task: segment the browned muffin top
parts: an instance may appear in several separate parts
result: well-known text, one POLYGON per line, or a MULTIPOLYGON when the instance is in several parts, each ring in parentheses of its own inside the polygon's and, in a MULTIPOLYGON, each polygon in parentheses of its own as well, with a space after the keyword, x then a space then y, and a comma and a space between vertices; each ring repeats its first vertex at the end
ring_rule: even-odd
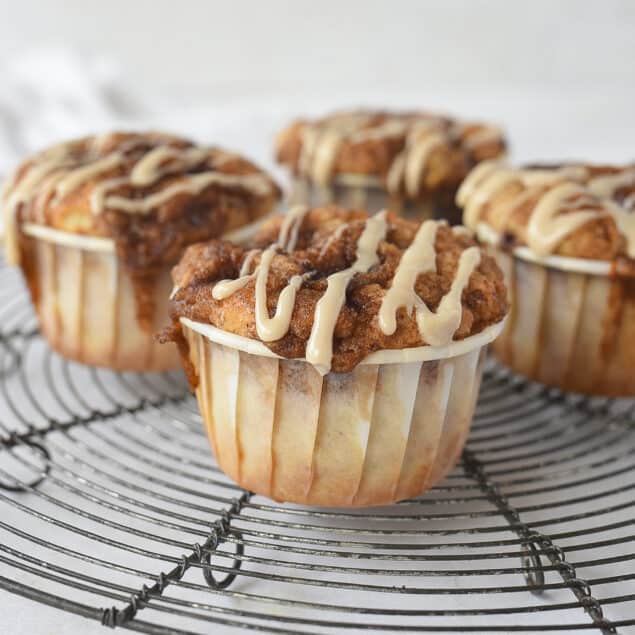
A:
POLYGON ((263 341, 275 353, 286 358, 305 358, 322 371, 349 372, 372 351, 429 345, 442 346, 477 333, 503 319, 507 310, 506 293, 501 272, 491 258, 481 252, 462 227, 451 229, 443 221, 409 222, 385 211, 369 218, 368 213, 331 206, 309 210, 297 207, 287 215, 267 222, 251 246, 238 246, 222 239, 190 246, 172 273, 176 287, 170 310, 175 325, 183 317, 242 336, 263 341))
POLYGON ((113 133, 79 139, 50 148, 23 162, 5 186, 2 202, 5 221, 8 258, 19 260, 18 237, 20 228, 26 224, 37 224, 72 233, 113 238, 120 258, 130 270, 144 272, 177 261, 185 245, 219 235, 261 216, 271 210, 279 196, 279 189, 266 174, 244 158, 219 149, 200 147, 185 139, 161 133, 113 133))
POLYGON ((363 110, 336 113, 314 121, 298 120, 279 134, 276 146, 277 160, 291 169, 296 175, 307 177, 321 185, 352 175, 364 175, 374 179, 395 196, 415 200, 428 193, 455 189, 471 168, 482 160, 500 157, 505 151, 505 139, 499 127, 481 123, 466 123, 444 116, 422 112, 393 113, 363 110))
POLYGON ((494 235, 507 247, 527 246, 538 256, 555 255, 608 261, 635 260, 635 165, 618 167, 582 164, 536 165, 523 168, 513 168, 501 162, 489 161, 477 166, 464 181, 457 194, 457 204, 464 209, 464 224, 475 230, 488 226, 495 231, 494 235))

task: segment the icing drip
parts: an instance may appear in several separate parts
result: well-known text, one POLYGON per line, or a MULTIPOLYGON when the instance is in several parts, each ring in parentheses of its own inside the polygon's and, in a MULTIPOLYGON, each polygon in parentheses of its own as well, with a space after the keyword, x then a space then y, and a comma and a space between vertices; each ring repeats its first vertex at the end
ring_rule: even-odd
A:
POLYGON ((341 236, 348 227, 348 223, 341 223, 335 230, 328 238, 325 242, 321 249, 319 253, 320 258, 324 256, 328 251, 328 250, 341 236))
POLYGON ((426 121, 415 124, 408 133, 404 149, 395 159, 388 173, 387 180, 388 191, 394 194, 399 192, 403 181, 407 194, 412 197, 416 197, 419 192, 422 177, 429 158, 433 150, 446 144, 447 138, 440 127, 439 123, 434 121, 426 121))
POLYGON ((476 247, 470 247, 461 254, 457 271, 449 292, 444 296, 435 312, 431 312, 416 292, 415 285, 420 274, 436 271, 436 256, 435 243, 437 231, 441 223, 437 221, 426 221, 420 227, 411 245, 404 253, 395 273, 392 284, 383 298, 378 317, 380 328, 385 335, 393 335, 397 327, 397 310, 403 306, 409 315, 414 311, 420 335, 424 341, 433 346, 445 346, 451 341, 461 322, 462 314, 461 296, 472 274, 480 262, 480 250, 476 247))
POLYGON ((412 243, 404 253, 394 275, 391 286, 386 293, 383 299, 378 316, 380 328, 384 334, 391 335, 395 333, 397 327, 396 314, 398 309, 403 306, 409 314, 422 302, 415 290, 415 284, 419 275, 426 272, 436 270, 436 252, 434 247, 437 230, 439 225, 436 221, 428 220, 421 225, 412 243))
POLYGON ((301 171, 307 174, 318 184, 324 186, 328 184, 337 152, 343 139, 357 132, 370 121, 370 117, 366 115, 344 114, 336 117, 325 126, 309 127, 305 128, 303 135, 302 152, 299 163, 301 171))
POLYGON ((295 302, 297 291, 302 285, 304 277, 299 275, 293 276, 287 285, 280 293, 274 316, 269 318, 266 289, 269 270, 272 261, 279 249, 289 252, 295 248, 297 241, 301 224, 308 210, 305 206, 298 206, 291 209, 284 218, 280 228, 277 241, 262 252, 260 262, 252 273, 247 273, 258 250, 251 250, 247 255, 241 267, 240 276, 234 280, 223 280, 217 283, 212 290, 213 298, 219 300, 225 299, 246 286, 251 280, 255 279, 255 296, 256 330, 260 338, 264 341, 275 341, 284 336, 288 330, 295 302))
POLYGON ((5 239, 5 254, 8 262, 15 265, 19 260, 18 230, 16 220, 18 210, 21 205, 30 201, 34 195, 36 189, 50 174, 64 165, 69 155, 69 147, 59 144, 45 153, 39 163, 31 166, 18 183, 14 177, 13 181, 14 185, 6 189, 3 207, 3 212, 5 239))
POLYGON ((329 373, 331 366, 333 343, 333 335, 338 317, 345 300, 347 286, 356 272, 365 272, 380 261, 377 252, 378 245, 385 237, 387 230, 386 212, 382 211, 369 219, 358 241, 356 259, 351 267, 330 275, 327 279, 327 290, 317 303, 312 328, 306 347, 306 358, 322 374, 329 373))
POLYGON ((258 272, 258 267, 250 274, 242 274, 239 278, 235 279, 222 280, 216 283, 212 291, 212 297, 217 300, 222 300, 232 295, 236 292, 245 287, 251 280, 255 278, 258 272))
POLYGON ((123 155, 117 152, 115 152, 93 162, 83 167, 76 169, 65 175, 58 181, 54 189, 55 193, 55 203, 69 194, 77 190, 83 184, 99 174, 109 171, 120 165, 123 159, 123 155))
POLYGON ((278 245, 265 250, 262 254, 256 277, 255 296, 256 329, 260 339, 266 342, 274 341, 283 337, 288 331, 297 293, 303 282, 303 278, 300 274, 292 276, 287 285, 281 292, 279 296, 274 316, 270 318, 267 303, 267 282, 270 265, 275 255, 278 245))
POLYGON ((433 314, 423 302, 417 307, 416 316, 419 331, 424 339, 433 346, 443 346, 449 343, 460 325, 462 316, 462 304, 461 300, 462 292, 469 283, 469 279, 475 269, 480 263, 481 255, 478 247, 470 247, 462 252, 457 271, 449 292, 443 297, 437 309, 433 314))
POLYGON ((517 174, 511 170, 505 170, 498 172, 488 172, 472 195, 467 200, 464 210, 463 221, 466 226, 474 229, 480 217, 483 206, 487 203, 490 198, 513 182, 518 180, 517 174))
POLYGON ((493 160, 488 160, 480 163, 472 169, 463 181, 457 191, 456 200, 458 206, 465 207, 469 199, 474 193, 477 186, 486 178, 503 165, 501 161, 493 160))
POLYGON ((254 259, 257 254, 261 251, 257 249, 253 249, 249 251, 242 264, 239 275, 242 276, 247 275, 254 259))
POLYGON ((596 210, 582 209, 566 214, 558 214, 568 200, 575 196, 583 196, 586 192, 581 186, 571 183, 563 183, 556 186, 543 195, 536 205, 527 226, 527 242, 530 248, 538 255, 549 255, 562 240, 578 228, 590 221, 605 215, 596 210))
POLYGON ((404 182, 407 193, 412 197, 416 197, 419 192, 424 169, 428 162, 430 156, 434 150, 444 145, 445 139, 440 133, 425 134, 423 139, 413 143, 409 149, 405 162, 404 177, 404 182))
POLYGON ((130 184, 136 186, 147 186, 152 184, 160 177, 177 170, 189 169, 204 161, 209 155, 207 151, 197 148, 190 148, 182 150, 168 146, 158 146, 149 152, 136 163, 130 174, 130 184), (176 167, 160 169, 160 166, 167 161, 177 159, 176 167))
MULTIPOLYGON (((258 195, 268 195, 271 191, 271 184, 264 174, 256 173, 244 175, 228 174, 213 170, 192 174, 179 174, 178 181, 162 190, 139 197, 136 191, 131 198, 108 194, 114 189, 125 186, 134 188, 152 186, 165 176, 189 170, 207 160, 219 158, 214 167, 237 156, 203 148, 179 148, 163 144, 144 153, 131 168, 129 176, 110 178, 95 186, 91 194, 90 205, 94 214, 101 214, 106 208, 128 213, 146 214, 173 197, 183 193, 198 194, 207 187, 214 184, 244 188, 258 195)), ((76 141, 53 147, 36 158, 19 181, 15 175, 5 187, 3 208, 6 254, 10 263, 18 263, 19 256, 16 218, 20 205, 36 203, 36 216, 42 223, 45 206, 52 194, 56 203, 73 193, 93 178, 126 165, 128 160, 126 153, 148 143, 143 136, 120 143, 117 149, 105 155, 100 156, 113 139, 112 132, 94 137, 89 143, 86 159, 80 162, 77 157, 76 141)))
POLYGON ((103 213, 105 206, 105 199, 108 192, 112 190, 129 184, 129 179, 125 177, 116 177, 118 178, 109 179, 96 186, 93 190, 90 197, 90 203, 91 211, 96 215, 103 213))
POLYGON ((377 126, 357 131, 350 135, 349 140, 354 143, 358 143, 368 141, 377 140, 404 135, 407 131, 408 125, 405 121, 396 119, 390 119, 377 126))

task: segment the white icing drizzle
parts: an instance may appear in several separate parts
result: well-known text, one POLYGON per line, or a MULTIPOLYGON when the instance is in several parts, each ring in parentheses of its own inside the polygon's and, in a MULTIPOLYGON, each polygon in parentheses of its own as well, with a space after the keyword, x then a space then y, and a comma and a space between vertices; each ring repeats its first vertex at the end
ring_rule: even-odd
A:
POLYGON ((403 182, 408 195, 415 198, 419 192, 422 176, 431 153, 437 148, 447 144, 447 138, 438 121, 431 120, 416 123, 410 129, 407 135, 404 149, 395 159, 388 173, 387 182, 388 191, 394 194, 398 193, 403 182))
MULTIPOLYGON (((310 177, 316 184, 323 186, 328 185, 338 151, 343 141, 358 143, 406 135, 405 147, 394 159, 387 174, 387 190, 393 194, 399 193, 403 185, 408 196, 415 197, 419 194, 421 182, 431 155, 435 149, 451 144, 456 136, 457 124, 446 125, 443 119, 429 115, 422 115, 417 117, 389 116, 377 125, 372 125, 373 115, 358 113, 336 115, 314 125, 306 125, 302 132, 302 146, 298 166, 299 172, 310 177)), ((502 131, 494 126, 484 126, 467 135, 464 140, 465 147, 471 152, 480 146, 502 139, 502 131)))
POLYGON ((367 141, 378 140, 403 135, 408 131, 408 124, 405 120, 390 118, 383 123, 377 126, 371 127, 357 131, 350 135, 349 140, 354 143, 358 143, 367 141))
POLYGON ((473 194, 478 185, 486 178, 504 164, 497 160, 488 160, 480 163, 472 169, 463 181, 457 191, 456 198, 457 206, 464 207, 473 194))
POLYGON ((194 148, 180 149, 165 145, 166 146, 158 146, 149 152, 137 162, 131 171, 129 180, 131 185, 138 186, 145 186, 150 185, 155 182, 158 178, 174 171, 174 167, 160 169, 160 166, 168 160, 177 159, 176 168, 178 170, 187 169, 199 164, 209 156, 209 152, 200 148, 194 148))
POLYGON ((378 245, 385 237, 387 230, 386 212, 382 211, 367 220, 364 230, 358 240, 356 259, 351 267, 330 275, 327 279, 327 288, 325 294, 317 301, 311 333, 307 342, 305 355, 307 360, 314 365, 321 374, 325 374, 330 371, 332 358, 334 329, 346 296, 346 290, 350 281, 357 272, 365 272, 380 261, 377 252, 378 245))
POLYGON ((635 185, 635 169, 630 169, 614 174, 603 175, 595 177, 589 180, 588 187, 594 194, 602 198, 611 198, 615 195, 616 191, 622 187, 635 185))
POLYGON ((463 222, 470 228, 477 229, 484 206, 500 191, 512 182, 517 182, 522 186, 505 204, 505 209, 499 210, 497 231, 503 231, 513 211, 529 200, 538 199, 527 222, 527 245, 536 255, 545 256, 552 253, 564 239, 586 223, 607 216, 613 217, 619 232, 625 237, 627 256, 635 259, 635 214, 629 211, 627 200, 620 204, 612 199, 620 188, 635 185, 635 169, 627 169, 617 173, 590 177, 590 170, 583 166, 566 166, 555 169, 514 169, 506 167, 498 162, 483 162, 472 170, 457 192, 456 202, 464 209, 463 222))
MULTIPOLYGON (((517 181, 527 187, 543 187, 554 184, 565 179, 583 180, 587 173, 586 169, 580 166, 568 166, 555 170, 538 169, 526 170, 520 170, 509 167, 499 160, 493 160, 482 162, 472 169, 457 191, 456 198, 457 206, 464 208, 463 223, 474 230, 479 221, 483 206, 500 191, 511 183, 517 181)), ((521 201, 512 201, 511 211, 519 205, 521 201)))
POLYGON ((103 213, 106 205, 105 200, 107 193, 115 189, 129 184, 129 179, 126 177, 115 177, 117 178, 108 179, 93 188, 90 198, 90 203, 91 211, 96 215, 103 213))
POLYGON ((438 227, 440 223, 429 219, 421 225, 411 245, 406 249, 396 270, 391 286, 386 293, 382 301, 378 316, 380 328, 384 334, 391 335, 395 333, 397 327, 396 314, 399 307, 405 307, 407 312, 411 313, 422 301, 416 293, 415 284, 419 275, 429 271, 436 271, 436 251, 434 246, 438 227))
MULTIPOLYGON (((435 312, 430 311, 416 292, 415 287, 418 276, 429 271, 436 272, 436 256, 435 241, 438 228, 446 222, 429 220, 421 225, 413 241, 404 254, 396 270, 392 284, 383 298, 378 317, 380 328, 387 335, 393 334, 397 329, 396 315, 399 308, 405 307, 409 314, 414 310, 419 331, 423 340, 433 346, 447 346, 460 325, 462 316, 461 294, 468 284, 470 277, 480 262, 480 250, 476 247, 469 247, 462 252, 454 279, 448 293, 444 296, 435 312)), ((273 318, 269 316, 267 297, 267 282, 270 266, 279 249, 293 251, 306 208, 298 207, 288 214, 280 229, 277 242, 261 253, 260 262, 253 272, 247 273, 258 250, 250 251, 243 262, 238 279, 220 281, 213 287, 212 294, 217 301, 226 298, 246 285, 255 278, 255 309, 257 334, 262 341, 269 342, 282 338, 288 331, 297 293, 306 276, 294 275, 280 294, 273 318)), ((356 259, 351 266, 328 276, 326 291, 316 304, 312 329, 306 345, 305 358, 323 375, 331 370, 335 326, 346 299, 347 288, 356 273, 366 272, 379 263, 378 248, 388 231, 387 212, 383 211, 367 220, 356 247, 356 259)), ((348 225, 341 223, 324 245, 329 245, 332 236, 341 234, 348 225)), ((464 229, 458 233, 463 234, 469 230, 464 229)))
POLYGON ((251 249, 247 254, 241 266, 239 274, 241 276, 248 275, 252 263, 255 257, 261 251, 257 249, 251 249))
POLYGON ((64 145, 58 145, 43 154, 39 162, 29 167, 26 172, 18 182, 14 181, 13 187, 9 188, 5 194, 5 200, 3 204, 3 211, 5 242, 5 255, 9 264, 16 264, 19 260, 18 232, 16 217, 19 206, 30 201, 42 181, 65 163, 68 158, 70 148, 64 145))
POLYGON ((277 246, 266 249, 262 254, 256 277, 255 294, 256 329, 260 339, 266 342, 275 341, 283 337, 288 331, 296 297, 297 291, 303 283, 303 275, 293 275, 279 296, 274 316, 270 318, 267 303, 267 282, 270 265, 276 253, 277 246))
POLYGON ((178 195, 185 193, 194 195, 199 193, 213 184, 229 186, 245 187, 259 194, 265 194, 270 191, 269 183, 265 176, 260 174, 240 175, 225 174, 218 172, 205 172, 197 174, 186 175, 179 181, 172 184, 160 191, 142 198, 136 199, 115 195, 107 195, 107 189, 101 189, 99 197, 95 196, 90 202, 99 206, 93 208, 93 212, 97 214, 102 213, 104 208, 114 209, 121 212, 136 214, 147 214, 157 207, 178 195))
POLYGON ((397 325, 396 315, 399 308, 404 307, 409 315, 414 311, 420 335, 423 340, 433 346, 447 346, 461 323, 462 313, 462 293, 475 269, 480 264, 480 250, 476 247, 470 247, 462 252, 456 273, 449 292, 444 296, 435 312, 431 312, 416 292, 415 286, 419 275, 429 272, 436 272, 436 254, 435 243, 437 231, 442 222, 429 220, 423 223, 419 229, 412 243, 404 253, 395 273, 391 286, 383 298, 378 317, 380 328, 385 335, 392 335, 396 331, 397 325))
POLYGON ((470 277, 480 262, 481 258, 480 249, 476 247, 470 247, 462 252, 457 270, 449 292, 445 295, 434 313, 423 302, 417 307, 416 316, 419 331, 426 342, 433 346, 442 346, 447 345, 460 325, 462 317, 462 304, 461 299, 462 293, 468 284, 470 277))
POLYGON ((354 114, 341 114, 334 117, 323 125, 305 127, 303 134, 303 140, 299 166, 302 172, 307 174, 319 185, 324 186, 328 184, 337 152, 343 139, 357 132, 369 122, 370 116, 366 115, 354 114))
POLYGON ((394 159, 389 169, 386 179, 386 187, 389 193, 394 193, 400 190, 406 167, 406 155, 404 152, 400 152, 394 159))
POLYGON ((464 137, 464 143, 472 152, 480 146, 496 142, 503 138, 503 131, 500 127, 488 125, 476 130, 467 133, 464 137))
POLYGON ((474 231, 467 227, 463 225, 455 225, 451 227, 451 228, 454 235, 461 237, 474 238, 474 231))
POLYGON ((341 236, 344 232, 349 227, 349 223, 342 223, 330 234, 328 238, 324 243, 319 253, 319 257, 322 258, 326 254, 328 250, 341 236))
POLYGON ((299 233, 300 228, 305 217, 308 212, 308 207, 301 205, 297 205, 288 211, 284 218, 279 231, 277 246, 287 252, 291 252, 295 249, 299 233))
POLYGON ((583 225, 604 215, 594 209, 577 209, 573 212, 565 214, 559 214, 566 202, 575 196, 584 196, 587 192, 580 186, 574 183, 564 182, 552 188, 540 198, 531 215, 527 228, 527 244, 537 255, 549 255, 564 238, 583 225))
POLYGON ((404 182, 407 194, 415 198, 419 192, 424 169, 428 162, 430 156, 435 149, 443 146, 446 142, 445 137, 436 131, 425 135, 423 139, 411 144, 405 161, 404 182))
POLYGON ((250 274, 244 274, 239 277, 240 278, 223 280, 215 284, 212 291, 212 297, 217 300, 222 300, 232 295, 236 292, 245 287, 251 280, 255 278, 258 272, 258 267, 250 274))
POLYGON ((55 187, 55 197, 56 201, 60 200, 72 192, 76 191, 83 184, 99 174, 109 171, 119 166, 125 156, 117 151, 84 166, 71 171, 58 181, 55 187))
POLYGON ((304 277, 299 275, 292 276, 288 284, 280 293, 274 316, 269 318, 266 289, 269 270, 272 261, 279 249, 289 252, 293 251, 297 243, 300 227, 308 210, 306 206, 296 206, 290 210, 284 218, 280 228, 277 241, 262 252, 259 263, 252 273, 247 272, 258 250, 253 250, 248 253, 241 267, 240 276, 236 279, 223 280, 215 284, 212 290, 213 298, 219 300, 225 299, 246 286, 251 280, 255 279, 255 298, 256 330, 261 340, 266 341, 275 341, 284 336, 288 330, 295 302, 297 291, 302 284, 304 277))
MULTIPOLYGON (((55 203, 73 193, 94 177, 122 166, 127 160, 126 152, 149 143, 144 135, 122 141, 117 148, 103 156, 99 156, 113 139, 113 132, 96 136, 88 142, 88 153, 84 152, 84 160, 80 163, 77 157, 77 142, 62 143, 38 155, 19 181, 14 176, 5 187, 3 208, 6 255, 10 263, 18 263, 19 255, 16 216, 21 204, 36 203, 36 218, 42 216, 51 193, 55 203)), ((92 212, 99 215, 107 208, 129 213, 146 214, 173 197, 183 193, 197 194, 212 184, 244 188, 258 195, 268 195, 271 191, 271 183, 264 174, 254 173, 245 175, 227 174, 213 170, 200 173, 179 175, 178 181, 160 191, 139 198, 109 195, 111 191, 122 186, 145 187, 152 185, 168 174, 190 169, 207 159, 213 159, 216 166, 237 156, 213 150, 193 147, 179 148, 164 143, 146 152, 132 167, 129 176, 108 179, 94 187, 90 201, 92 212)))

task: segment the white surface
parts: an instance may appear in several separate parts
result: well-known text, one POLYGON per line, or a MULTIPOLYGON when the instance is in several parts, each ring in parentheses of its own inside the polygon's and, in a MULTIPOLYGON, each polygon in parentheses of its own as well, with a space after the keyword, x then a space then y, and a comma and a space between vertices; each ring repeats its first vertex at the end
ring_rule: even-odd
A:
MULTIPOLYGON (((113 127, 166 128, 245 152, 269 167, 272 134, 293 114, 361 104, 437 108, 468 116, 492 118, 508 128, 515 160, 559 159, 569 157, 622 161, 635 159, 635 127, 633 120, 635 37, 635 4, 626 0, 583 2, 575 0, 522 2, 454 0, 357 2, 290 0, 268 2, 142 1, 111 0, 97 4, 74 0, 44 2, 0 0, 0 176, 23 155, 56 140, 113 127), (73 55, 65 46, 78 47, 83 56, 73 55)), ((105 633, 98 625, 6 593, 0 593, 0 615, 4 632, 17 635, 105 633)))
POLYGON ((537 0, 530 2, 495 0, 282 0, 230 2, 218 0, 184 0, 177 5, 171 0, 113 0, 87 3, 83 0, 3 0, 0 24, 0 54, 4 57, 38 46, 70 42, 87 50, 118 51, 132 79, 170 90, 175 86, 199 89, 221 88, 233 95, 290 92, 309 87, 320 90, 325 86, 397 88, 401 92, 405 83, 416 88, 444 84, 480 86, 484 84, 575 84, 620 83, 631 73, 635 49, 633 34, 634 4, 628 0, 537 0))

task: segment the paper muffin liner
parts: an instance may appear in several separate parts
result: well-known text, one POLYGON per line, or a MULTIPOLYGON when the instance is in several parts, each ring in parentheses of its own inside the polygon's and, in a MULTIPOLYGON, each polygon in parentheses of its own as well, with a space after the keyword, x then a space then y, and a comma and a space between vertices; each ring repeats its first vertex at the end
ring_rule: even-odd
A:
POLYGON ((294 204, 303 204, 311 206, 334 204, 349 208, 364 209, 371 213, 375 213, 384 209, 389 209, 408 218, 420 220, 431 218, 447 218, 454 222, 459 222, 460 216, 457 210, 453 207, 448 208, 448 204, 442 205, 440 200, 432 194, 417 200, 406 200, 391 194, 385 190, 378 178, 366 175, 343 174, 337 176, 333 183, 326 186, 320 186, 305 178, 297 178, 293 179, 290 197, 290 202, 294 204))
POLYGON ((386 504, 419 495, 445 476, 458 460, 468 434, 479 389, 486 346, 501 330, 502 324, 495 325, 480 334, 441 349, 426 347, 373 353, 350 373, 320 375, 309 362, 279 358, 262 344, 184 318, 181 320, 199 382, 196 392, 206 431, 220 467, 241 486, 275 500, 322 506, 355 507, 386 504))
POLYGON ((167 322, 167 305, 172 286, 169 266, 158 274, 152 296, 155 301, 150 323, 145 328, 138 322, 135 292, 131 278, 121 267, 110 240, 98 238, 80 237, 39 226, 24 228, 23 266, 42 333, 53 348, 65 357, 91 365, 131 371, 162 371, 179 367, 178 354, 175 345, 163 346, 154 341, 153 336, 167 322))
POLYGON ((539 259, 526 248, 516 249, 512 255, 492 245, 492 236, 486 233, 485 238, 490 244, 487 249, 495 258, 503 271, 510 296, 511 311, 503 331, 492 347, 496 357, 513 371, 535 381, 567 391, 603 396, 635 396, 635 280, 611 275, 611 263, 553 256, 539 259))
MULTIPOLYGON (((156 343, 153 336, 168 322, 168 301, 173 286, 170 275, 171 267, 167 266, 158 273, 152 295, 154 305, 149 325, 143 326, 138 322, 135 291, 130 277, 120 265, 111 239, 78 235, 39 225, 25 224, 22 228, 24 244, 24 269, 41 330, 51 346, 63 356, 86 364, 126 371, 164 371, 181 367, 176 345, 156 343)), ((235 241, 245 240, 260 226, 257 222, 237 229, 225 235, 235 241)))

